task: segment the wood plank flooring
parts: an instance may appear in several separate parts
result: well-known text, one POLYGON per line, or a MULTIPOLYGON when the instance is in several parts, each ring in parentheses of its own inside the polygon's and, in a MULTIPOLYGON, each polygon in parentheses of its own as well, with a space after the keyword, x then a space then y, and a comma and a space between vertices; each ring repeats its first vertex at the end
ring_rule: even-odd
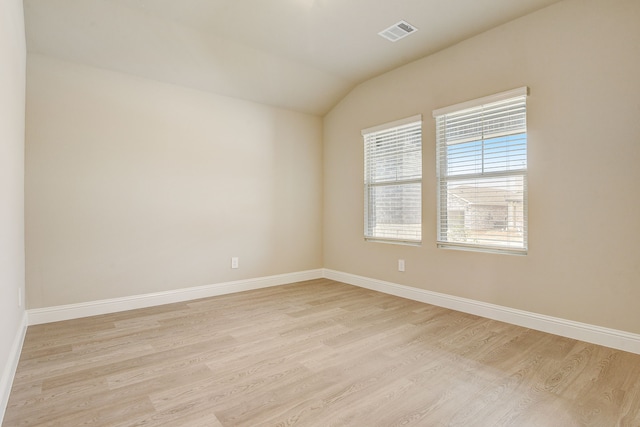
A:
POLYGON ((195 427, 280 426, 640 426, 640 355, 580 342, 322 279, 300 283, 133 311, 29 327, 5 417, 2 426, 191 426, 195 427))

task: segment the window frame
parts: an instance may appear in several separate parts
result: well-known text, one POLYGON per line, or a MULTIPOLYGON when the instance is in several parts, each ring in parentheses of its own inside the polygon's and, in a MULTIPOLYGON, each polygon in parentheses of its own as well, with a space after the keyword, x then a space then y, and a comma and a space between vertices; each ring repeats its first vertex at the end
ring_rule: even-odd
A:
MULTIPOLYGON (((436 142, 437 248, 454 249, 492 253, 523 255, 528 254, 528 168, 527 99, 530 91, 527 86, 515 89, 438 109, 432 112, 436 123, 436 142), (503 179, 505 184, 509 179, 522 179, 522 247, 514 247, 507 238, 503 241, 504 245, 483 243, 456 242, 448 238, 448 221, 452 211, 449 206, 447 190, 449 182, 456 182, 473 181, 477 184, 490 179, 503 179), (485 172, 485 142, 524 134, 524 144, 524 167, 510 170, 508 155, 505 155, 505 169, 491 172, 485 172), (517 125, 511 133, 506 132, 501 136, 492 136, 491 132, 485 137, 484 131, 485 107, 495 107, 496 104, 511 101, 516 102, 521 99, 524 109, 524 131, 517 131, 517 125), (481 109, 479 124, 474 120, 473 124, 483 129, 479 138, 472 137, 456 142, 447 139, 446 119, 447 115, 461 115, 474 109, 481 109), (466 143, 480 143, 482 148, 477 151, 481 153, 482 159, 469 170, 476 169, 472 172, 460 172, 451 174, 447 158, 448 148, 454 144, 461 144, 466 143), (440 125, 445 122, 445 129, 440 125)), ((509 232, 510 213, 505 222, 505 232, 509 232)), ((507 211, 514 208, 506 201, 507 211)), ((467 232, 466 224, 463 220, 463 232, 467 232)), ((477 220, 480 216, 476 214, 473 220, 477 220)), ((484 192, 482 196, 487 196, 490 192, 484 192)), ((462 159, 470 159, 470 156, 462 159)))
MULTIPOLYGON (((364 146, 364 241, 420 246, 422 242, 422 185, 423 173, 422 169, 423 141, 422 113, 413 116, 361 130, 364 146), (411 190, 412 185, 414 192, 416 184, 419 193, 418 208, 413 210, 403 211, 418 214, 417 238, 411 238, 406 234, 411 232, 408 227, 404 228, 398 228, 398 237, 393 237, 382 232, 376 233, 372 225, 371 217, 376 210, 373 206, 376 200, 373 190, 387 186, 398 186, 402 188, 411 190), (419 134, 419 148, 417 157, 419 162, 419 175, 408 178, 385 179, 373 182, 371 169, 372 165, 371 158, 372 154, 368 145, 374 140, 378 141, 382 140, 392 146, 399 143, 401 137, 413 132, 414 136, 416 131, 415 126, 419 134), (409 133, 401 131, 397 138, 390 139, 388 134, 403 129, 408 129, 409 133)), ((391 211, 399 214, 408 205, 404 205, 396 210, 391 211)), ((398 155, 409 152, 399 148, 398 155)), ((393 157, 403 166, 403 160, 393 157)), ((411 223, 401 223, 400 226, 407 226, 411 223)), ((416 227, 413 227, 413 232, 416 233, 416 227)))

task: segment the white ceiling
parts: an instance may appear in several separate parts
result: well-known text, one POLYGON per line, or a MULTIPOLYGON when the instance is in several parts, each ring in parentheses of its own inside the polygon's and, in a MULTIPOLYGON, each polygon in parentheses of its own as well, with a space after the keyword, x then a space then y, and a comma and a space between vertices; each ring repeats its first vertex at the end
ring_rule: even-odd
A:
POLYGON ((561 0, 24 0, 28 51, 157 80, 314 114, 323 115, 357 84, 379 74, 435 52, 486 30, 561 0), (394 44, 376 34, 400 20, 405 20, 420 30, 394 44))

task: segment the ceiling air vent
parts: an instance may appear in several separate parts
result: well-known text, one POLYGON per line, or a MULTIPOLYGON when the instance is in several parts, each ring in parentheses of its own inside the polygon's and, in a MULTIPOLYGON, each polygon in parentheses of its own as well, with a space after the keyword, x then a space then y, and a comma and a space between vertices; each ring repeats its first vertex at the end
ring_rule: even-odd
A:
POLYGON ((417 31, 418 29, 405 21, 399 21, 399 22, 384 30, 378 33, 382 37, 393 42, 401 39, 417 31))

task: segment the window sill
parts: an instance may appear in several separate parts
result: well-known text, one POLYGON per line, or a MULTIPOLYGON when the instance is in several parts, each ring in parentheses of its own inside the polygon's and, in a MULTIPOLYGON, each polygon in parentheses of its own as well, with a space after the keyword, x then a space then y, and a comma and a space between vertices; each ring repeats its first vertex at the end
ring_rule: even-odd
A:
POLYGON ((410 246, 421 246, 423 241, 414 241, 398 239, 373 238, 369 237, 365 237, 364 239, 366 243, 367 242, 379 243, 390 244, 410 246))
POLYGON ((445 242, 438 242, 437 247, 441 249, 457 250, 466 251, 487 253, 508 255, 525 256, 529 253, 526 249, 506 248, 500 247, 483 246, 473 245, 469 245, 445 242))

